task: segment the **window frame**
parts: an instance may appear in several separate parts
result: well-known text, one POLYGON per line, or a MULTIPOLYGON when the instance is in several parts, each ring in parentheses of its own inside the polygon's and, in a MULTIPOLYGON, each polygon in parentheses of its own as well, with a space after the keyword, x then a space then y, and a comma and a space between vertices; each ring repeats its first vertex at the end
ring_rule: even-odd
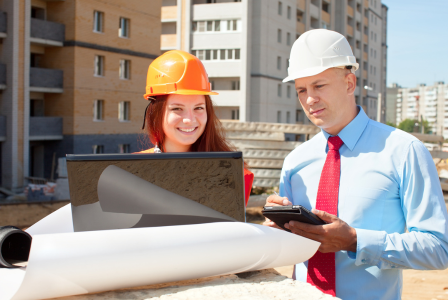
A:
POLYGON ((94 76, 97 77, 105 77, 105 56, 101 55, 95 55, 94 60, 94 76))
POLYGON ((130 20, 129 18, 121 17, 119 19, 119 23, 118 36, 121 38, 130 38, 130 20), (123 31, 123 24, 125 24, 124 29, 123 31))
POLYGON ((95 101, 94 99, 93 110, 93 121, 96 122, 103 122, 104 120, 104 100, 100 99, 96 99, 95 101))
POLYGON ((130 109, 131 104, 130 101, 120 101, 118 107, 118 118, 120 122, 131 122, 130 109))
POLYGON ((94 10, 93 25, 93 32, 96 33, 104 33, 104 12, 94 10), (99 30, 97 30, 98 28, 96 27, 100 27, 99 30), (99 21, 98 19, 99 16, 99 21))
POLYGON ((131 61, 127 59, 120 59, 119 66, 119 76, 120 80, 130 80, 130 75, 131 61))

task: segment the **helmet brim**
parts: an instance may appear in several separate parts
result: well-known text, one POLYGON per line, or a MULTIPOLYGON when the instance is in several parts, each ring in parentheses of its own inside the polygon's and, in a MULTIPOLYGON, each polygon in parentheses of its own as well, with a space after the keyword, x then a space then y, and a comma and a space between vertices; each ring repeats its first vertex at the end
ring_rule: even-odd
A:
POLYGON ((191 90, 178 90, 170 93, 154 94, 144 94, 143 98, 147 99, 148 97, 166 95, 174 94, 183 95, 219 95, 219 93, 210 91, 191 90))
MULTIPOLYGON (((292 81, 296 79, 308 77, 317 75, 331 68, 337 68, 337 66, 331 66, 329 67, 318 67, 310 68, 303 70, 300 71, 286 77, 282 82, 287 82, 292 81)), ((359 65, 360 64, 357 63, 353 64, 347 64, 347 66, 351 66, 353 67, 353 71, 355 71, 359 69, 359 65)))

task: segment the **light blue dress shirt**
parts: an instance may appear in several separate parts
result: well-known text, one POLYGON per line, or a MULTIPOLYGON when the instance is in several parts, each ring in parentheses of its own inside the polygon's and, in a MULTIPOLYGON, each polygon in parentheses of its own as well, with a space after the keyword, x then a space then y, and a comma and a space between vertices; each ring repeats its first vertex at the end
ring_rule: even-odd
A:
MULTIPOLYGON (((357 230, 357 253, 342 251, 336 252, 336 295, 344 300, 357 299, 401 299, 402 285, 402 269, 444 269, 448 267, 448 233, 447 212, 437 172, 430 154, 423 144, 412 135, 369 119, 360 106, 360 113, 338 135, 345 144, 340 148, 341 162, 341 170, 338 205, 338 217, 357 230)), ((331 135, 323 131, 291 152, 284 161, 280 183, 280 196, 286 196, 295 205, 301 205, 309 209, 315 207, 319 181, 328 149, 327 140, 331 135)), ((296 265, 296 279, 306 282, 307 274, 307 262, 296 265)))

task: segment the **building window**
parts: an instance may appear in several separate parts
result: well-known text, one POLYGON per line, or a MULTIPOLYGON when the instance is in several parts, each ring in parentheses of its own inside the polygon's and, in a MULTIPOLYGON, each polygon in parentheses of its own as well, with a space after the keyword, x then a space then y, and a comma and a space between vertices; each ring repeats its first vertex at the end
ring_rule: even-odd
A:
POLYGON ((277 123, 281 123, 281 111, 277 111, 277 123))
POLYGON ((96 121, 101 121, 103 120, 104 106, 104 100, 96 100, 94 101, 93 112, 93 120, 96 121))
POLYGON ((290 19, 291 19, 291 8, 289 5, 287 8, 287 18, 290 19))
POLYGON ((119 153, 130 153, 130 144, 120 144, 118 145, 119 149, 119 153))
POLYGON ((94 145, 92 146, 93 150, 93 154, 100 154, 104 153, 104 146, 102 145, 94 145))
POLYGON ((303 124, 304 122, 304 112, 301 110, 296 110, 296 122, 299 123, 303 124))
POLYGON ((324 2, 322 2, 322 10, 328 13, 330 13, 330 11, 329 4, 324 2))
POLYGON ((102 56, 96 55, 94 61, 94 75, 97 76, 104 76, 104 56, 102 56))
POLYGON ((232 120, 239 120, 239 109, 235 109, 237 110, 232 110, 231 116, 232 120))
POLYGON ((288 31, 287 36, 287 45, 290 45, 291 43, 291 35, 288 31))
POLYGON ((99 11, 94 11, 94 18, 93 31, 99 33, 103 32, 103 25, 104 13, 99 11))
POLYGON ((208 50, 193 50, 191 51, 193 55, 197 56, 200 60, 239 60, 240 58, 240 49, 215 49, 211 50, 207 49, 208 50))
POLYGON ((123 101, 119 103, 119 111, 118 115, 119 121, 123 122, 124 121, 130 121, 130 101, 123 101))
POLYGON ((237 31, 237 20, 228 20, 227 23, 227 31, 237 31))
POLYGON ((278 43, 281 43, 281 39, 282 31, 281 29, 278 29, 277 39, 278 43))
POLYGON ((296 15, 297 19, 297 22, 302 22, 304 14, 302 11, 298 10, 297 11, 296 15))
POLYGON ((281 70, 281 58, 279 55, 277 58, 277 69, 280 70, 281 70))
POLYGON ((240 90, 240 81, 238 80, 236 81, 231 81, 231 84, 232 90, 240 90))
POLYGON ((119 75, 120 79, 130 79, 130 60, 122 59, 121 61, 120 59, 119 71, 119 75))
POLYGON ((278 4, 278 14, 281 15, 282 15, 282 2, 279 1, 278 4))
POLYGON ((280 84, 278 84, 277 91, 278 97, 281 97, 282 95, 282 85, 280 84))
POLYGON ((235 60, 239 60, 240 58, 240 49, 235 49, 235 60))
POLYGON ((119 26, 119 30, 118 34, 120 38, 121 37, 129 38, 129 30, 130 20, 126 18, 120 17, 119 26))
POLYGON ((287 88, 287 98, 291 98, 291 86, 288 85, 287 88))
POLYGON ((290 123, 290 111, 287 111, 286 114, 286 123, 290 123))

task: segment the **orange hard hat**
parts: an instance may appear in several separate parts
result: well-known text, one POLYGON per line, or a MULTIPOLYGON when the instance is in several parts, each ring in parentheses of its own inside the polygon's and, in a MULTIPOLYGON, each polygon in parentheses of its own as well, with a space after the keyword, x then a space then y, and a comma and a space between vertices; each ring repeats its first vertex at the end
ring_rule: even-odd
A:
POLYGON ((208 76, 202 63, 197 57, 187 52, 179 50, 173 50, 165 53, 158 57, 150 64, 147 75, 147 81, 145 99, 152 96, 171 94, 190 95, 217 95, 219 94, 211 91, 211 85, 208 79, 208 76))

